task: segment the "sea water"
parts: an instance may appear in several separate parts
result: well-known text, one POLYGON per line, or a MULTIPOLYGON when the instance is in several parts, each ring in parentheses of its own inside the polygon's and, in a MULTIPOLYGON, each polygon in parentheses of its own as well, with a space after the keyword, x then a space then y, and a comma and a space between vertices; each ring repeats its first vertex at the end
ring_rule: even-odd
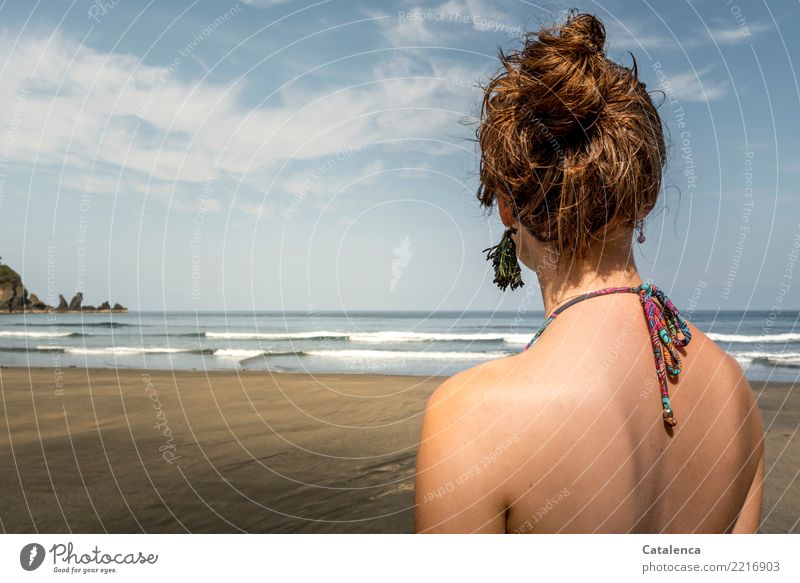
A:
MULTIPOLYGON (((449 375, 483 362, 520 352, 544 318, 542 312, 435 312, 133 312, 125 314, 56 314, 10 315, 0 317, 0 366, 79 367, 218 370, 223 369, 280 371, 424 375, 449 375)), ((751 380, 798 380, 800 376, 800 335, 797 312, 774 313, 753 311, 695 311, 689 319, 740 362, 751 380)))

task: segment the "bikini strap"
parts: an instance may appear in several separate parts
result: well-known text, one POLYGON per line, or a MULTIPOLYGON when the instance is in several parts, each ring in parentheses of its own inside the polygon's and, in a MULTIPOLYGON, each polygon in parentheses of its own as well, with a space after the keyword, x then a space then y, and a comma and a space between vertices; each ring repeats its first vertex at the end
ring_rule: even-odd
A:
POLYGON ((647 282, 638 287, 638 294, 647 320, 660 388, 664 422, 671 427, 676 425, 669 395, 667 375, 676 377, 680 374, 682 361, 676 347, 685 347, 691 339, 691 333, 686 322, 666 295, 657 287, 647 282))
POLYGON ((636 293, 640 300, 649 330, 660 390, 664 421, 667 426, 676 426, 668 389, 668 376, 677 377, 681 371, 681 357, 676 349, 687 345, 691 339, 691 333, 686 322, 677 309, 662 290, 649 283, 644 283, 636 287, 612 287, 581 294, 556 309, 547 317, 531 340, 522 350, 527 351, 555 318, 569 307, 585 299, 616 293, 636 293))

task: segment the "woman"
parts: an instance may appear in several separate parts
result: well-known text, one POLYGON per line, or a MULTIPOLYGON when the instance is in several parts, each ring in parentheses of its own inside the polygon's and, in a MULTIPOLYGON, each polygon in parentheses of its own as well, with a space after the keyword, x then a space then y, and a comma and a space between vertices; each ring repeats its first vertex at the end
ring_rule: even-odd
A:
POLYGON ((525 352, 475 367, 448 379, 431 397, 425 414, 417 463, 415 521, 417 532, 545 533, 640 532, 756 532, 759 526, 764 465, 761 420, 751 389, 736 362, 687 321, 657 287, 643 283, 632 258, 632 239, 644 240, 642 221, 655 204, 667 155, 660 118, 635 68, 627 69, 605 58, 603 25, 596 17, 571 11, 564 25, 528 36, 521 50, 501 57, 503 69, 486 87, 478 136, 481 152, 479 201, 488 208, 496 204, 507 231, 498 247, 488 250, 496 271, 495 282, 502 288, 522 286, 517 258, 536 272, 548 317, 525 352))

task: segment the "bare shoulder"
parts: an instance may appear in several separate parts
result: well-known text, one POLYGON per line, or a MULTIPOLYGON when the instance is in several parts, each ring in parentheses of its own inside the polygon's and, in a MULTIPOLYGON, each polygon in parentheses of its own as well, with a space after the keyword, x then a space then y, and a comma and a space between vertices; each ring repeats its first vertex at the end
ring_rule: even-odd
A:
POLYGON ((686 373, 698 376, 703 386, 707 387, 706 392, 724 402, 734 409, 736 418, 740 419, 743 425, 750 433, 753 439, 760 440, 763 434, 763 426, 755 394, 739 362, 694 326, 690 325, 692 336, 690 357, 685 360, 686 373))
POLYGON ((688 324, 693 338, 689 346, 691 350, 691 358, 687 359, 687 367, 696 366, 712 374, 718 382, 724 385, 734 385, 738 388, 750 390, 750 385, 741 366, 735 358, 725 351, 705 334, 693 325, 688 324))
POLYGON ((424 417, 417 459, 415 487, 415 527, 418 532, 504 532, 507 497, 504 481, 513 468, 503 466, 496 451, 514 445, 513 437, 508 436, 503 421, 502 406, 498 403, 497 366, 492 362, 467 370, 448 379, 434 391, 428 402, 424 417))
MULTIPOLYGON (((478 424, 484 431, 494 427, 502 433, 513 424, 516 408, 524 402, 528 405, 533 405, 541 391, 536 388, 543 385, 535 378, 529 362, 525 362, 524 355, 516 355, 487 362, 461 372, 451 377, 438 387, 430 397, 426 411, 426 417, 437 424, 451 425, 459 421, 478 424)), ((475 434, 475 425, 464 426, 464 430, 475 434)))
POLYGON ((489 397, 502 394, 498 389, 504 381, 508 381, 512 375, 513 365, 516 355, 486 362, 458 373, 445 380, 433 393, 430 398, 429 405, 448 402, 451 407, 467 407, 484 401, 489 397))
MULTIPOLYGON (((558 413, 567 407, 563 399, 558 397, 559 391, 547 391, 548 384, 533 373, 534 364, 524 355, 515 355, 485 363, 454 375, 437 388, 429 399, 423 422, 422 439, 436 445, 438 451, 450 450, 448 455, 461 456, 465 464, 470 459, 481 459, 512 441, 517 444, 524 435, 528 439, 531 435, 546 436, 554 429, 554 422, 562 416, 558 413), (556 412, 555 416, 542 413, 546 411, 556 412)), ((496 471, 507 476, 515 468, 504 468, 502 464, 493 464, 491 471, 483 472, 487 477, 496 471)), ((506 453, 503 458, 510 462, 515 456, 506 453)), ((561 391, 562 396, 569 391, 561 391)))
POLYGON ((423 424, 423 438, 432 439, 446 433, 453 442, 470 443, 475 446, 476 426, 485 428, 491 414, 486 410, 493 407, 493 396, 496 388, 491 371, 491 363, 485 363, 456 374, 446 380, 431 394, 425 410, 423 424))
MULTIPOLYGON (((743 533, 756 533, 760 523, 764 473, 764 427, 755 394, 737 360, 717 345, 702 332, 690 325, 693 336, 690 345, 694 362, 688 366, 698 367, 700 380, 712 397, 702 408, 709 410, 725 407, 726 411, 723 417, 732 420, 734 428, 728 428, 728 434, 724 424, 719 424, 723 437, 719 445, 722 456, 734 456, 745 481, 741 494, 742 500, 740 510, 732 528, 732 532, 743 533)), ((709 440, 709 447, 715 443, 709 440)))

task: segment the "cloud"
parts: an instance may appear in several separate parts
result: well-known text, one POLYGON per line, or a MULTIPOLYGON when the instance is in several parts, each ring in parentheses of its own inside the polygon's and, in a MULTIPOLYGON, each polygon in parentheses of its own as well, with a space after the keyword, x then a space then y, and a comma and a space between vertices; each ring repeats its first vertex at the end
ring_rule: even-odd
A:
POLYGON ((672 37, 656 34, 650 31, 645 31, 637 22, 632 20, 628 22, 620 21, 616 19, 608 18, 604 24, 607 32, 607 47, 614 49, 634 49, 639 48, 645 50, 658 50, 668 48, 673 48, 679 45, 672 37))
POLYGON ((765 23, 756 23, 740 28, 719 28, 710 30, 711 37, 717 44, 728 45, 742 44, 752 42, 753 38, 773 29, 772 26, 765 23))
POLYGON ((610 47, 617 49, 637 48, 656 51, 673 50, 689 51, 715 45, 733 45, 751 42, 756 37, 772 29, 768 24, 756 23, 743 28, 733 28, 722 26, 715 28, 696 30, 682 39, 679 30, 667 30, 662 34, 658 33, 656 28, 652 25, 645 27, 635 21, 621 21, 609 18, 605 24, 610 47))
MULTIPOLYGON (((465 31, 501 33, 511 37, 519 35, 523 32, 521 27, 513 23, 514 19, 488 0, 448 0, 440 4, 432 6, 423 6, 416 2, 407 2, 404 8, 388 18, 377 21, 384 38, 393 46, 413 46, 417 45, 446 46, 463 40, 465 31)), ((367 11, 371 16, 376 16, 375 12, 367 11)))
POLYGON ((0 60, 7 64, 0 85, 0 100, 19 106, 0 109, 0 135, 14 135, 7 156, 21 163, 64 168, 66 178, 76 184, 84 184, 91 169, 97 186, 113 186, 99 175, 123 176, 127 183, 114 189, 143 194, 151 180, 163 191, 174 183, 201 183, 218 174, 234 178, 252 176, 262 188, 286 159, 319 160, 350 148, 403 137, 431 138, 448 126, 452 127, 469 100, 469 93, 450 80, 457 73, 467 78, 467 72, 453 67, 452 72, 411 61, 400 65, 391 60, 360 73, 364 79, 346 78, 341 86, 322 90, 316 85, 313 72, 283 87, 263 89, 265 102, 255 107, 244 105, 243 93, 252 89, 246 77, 224 85, 185 77, 180 54, 167 66, 150 65, 133 56, 97 51, 58 33, 51 38, 28 36, 16 43, 9 33, 0 33, 0 60))
POLYGON ((678 99, 685 101, 697 101, 701 102, 717 100, 726 95, 728 91, 728 84, 713 81, 706 77, 711 68, 710 66, 700 70, 667 74, 658 87, 666 92, 672 91, 678 99))

